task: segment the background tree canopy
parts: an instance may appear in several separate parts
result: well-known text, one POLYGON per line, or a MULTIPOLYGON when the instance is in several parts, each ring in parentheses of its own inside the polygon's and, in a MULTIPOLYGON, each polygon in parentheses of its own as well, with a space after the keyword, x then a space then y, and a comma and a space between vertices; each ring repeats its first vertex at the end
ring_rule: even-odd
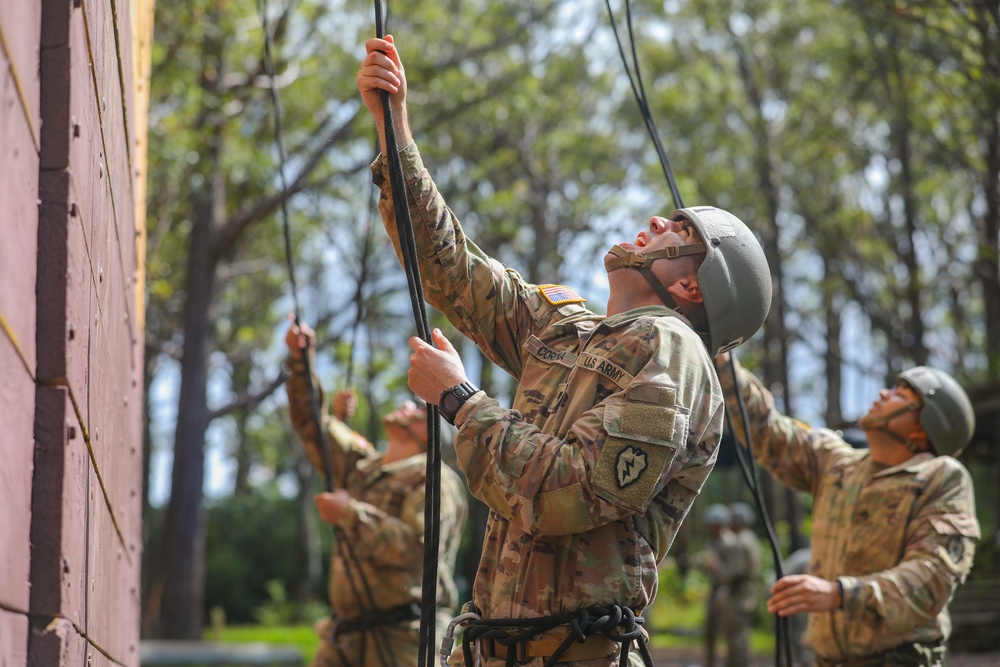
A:
MULTIPOLYGON (((857 417, 880 388, 909 365, 929 363, 950 371, 969 386, 1000 378, 1000 14, 996 2, 668 0, 631 4, 645 91, 687 205, 710 203, 731 210, 759 232, 772 268, 776 299, 764 331, 739 352, 744 363, 761 372, 789 413, 834 426, 857 417)), ((312 476, 285 415, 281 341, 290 304, 279 204, 288 202, 302 318, 319 330, 319 371, 327 388, 355 384, 365 400, 353 426, 378 441, 380 416, 406 395, 406 339, 413 331, 403 275, 378 221, 368 165, 375 153, 374 127, 358 96, 354 76, 374 28, 372 7, 335 0, 268 3, 277 65, 273 83, 264 68, 262 22, 253 4, 221 0, 179 0, 157 5, 149 142, 147 392, 147 460, 170 462, 169 500, 147 524, 145 630, 164 637, 199 637, 206 603, 206 454, 228 471, 229 488, 213 495, 267 495, 293 500, 299 519, 282 544, 294 558, 288 591, 302 598, 319 589, 318 536, 310 510, 312 476), (281 192, 269 87, 281 90, 288 189, 281 192)), ((599 258, 614 241, 631 240, 652 213, 669 213, 673 203, 620 62, 605 4, 597 0, 435 3, 414 0, 389 6, 389 25, 407 66, 411 123, 424 160, 472 239, 534 282, 567 282, 602 310, 607 291, 599 258)), ((510 385, 469 348, 467 362, 483 388, 502 399, 510 385)), ((223 503, 233 520, 252 515, 253 500, 223 503)), ((624 36, 624 5, 611 3, 624 36)))

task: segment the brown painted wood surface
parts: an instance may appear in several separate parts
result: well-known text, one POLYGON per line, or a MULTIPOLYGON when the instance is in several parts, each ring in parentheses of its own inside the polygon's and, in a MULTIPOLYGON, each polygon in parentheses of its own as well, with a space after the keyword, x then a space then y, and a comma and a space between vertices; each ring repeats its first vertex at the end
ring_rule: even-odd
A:
POLYGON ((0 576, 0 665, 26 665, 29 632, 31 493, 34 401, 35 337, 35 305, 40 127, 38 62, 41 10, 37 3, 4 2, 0 4, 0 174, 0 307, 0 422, 4 435, 0 473, 0 576))
POLYGON ((146 125, 134 119, 134 72, 131 6, 121 0, 103 0, 76 4, 59 0, 43 0, 35 35, 40 35, 40 129, 33 168, 36 191, 26 206, 35 226, 29 235, 38 248, 19 242, 16 252, 25 256, 37 275, 37 302, 33 281, 27 303, 37 388, 29 377, 21 392, 31 399, 25 406, 27 442, 34 429, 35 447, 27 462, 30 530, 30 594, 25 593, 33 631, 22 641, 30 665, 138 665, 139 579, 141 552, 142 305, 136 279, 144 262, 136 247, 137 212, 135 174, 135 128, 146 125))

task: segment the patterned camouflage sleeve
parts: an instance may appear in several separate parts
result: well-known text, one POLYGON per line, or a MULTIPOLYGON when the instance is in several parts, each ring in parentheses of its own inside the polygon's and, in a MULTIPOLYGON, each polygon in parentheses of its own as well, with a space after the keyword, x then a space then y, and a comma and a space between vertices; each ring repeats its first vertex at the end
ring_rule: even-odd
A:
MULTIPOLYGON (((733 358, 736 366, 741 394, 745 405, 751 432, 751 442, 755 459, 779 481, 794 490, 815 493, 821 477, 829 449, 836 449, 847 445, 831 441, 827 436, 828 431, 813 428, 802 422, 779 413, 775 407, 773 396, 754 375, 742 367, 733 358)), ((731 368, 726 364, 720 374, 723 389, 737 439, 746 448, 747 441, 731 368)))
MULTIPOLYGON (((465 236, 459 222, 440 194, 425 168, 415 145, 411 144, 400 152, 407 189, 425 299, 446 317, 462 333, 473 340, 492 361, 517 377, 521 368, 521 345, 534 323, 525 311, 518 296, 525 287, 519 276, 485 254, 465 236)), ((402 264, 402 257, 391 193, 387 166, 380 156, 372 166, 373 182, 381 188, 379 208, 384 224, 402 264)))
MULTIPOLYGON (((659 339, 648 364, 629 385, 595 405, 569 427, 567 437, 561 438, 541 432, 539 428, 522 420, 519 412, 503 409, 496 400, 478 393, 461 409, 456 449, 471 491, 497 512, 531 534, 557 535, 581 533, 632 514, 644 514, 655 498, 671 507, 656 507, 666 515, 683 518, 714 465, 717 454, 723 406, 721 392, 702 343, 688 328, 682 349, 677 347, 676 330, 659 339)), ((636 341, 620 341, 621 345, 635 345, 636 341)))
POLYGON ((842 576, 838 578, 844 587, 844 611, 849 619, 863 622, 877 632, 904 634, 919 626, 931 623, 947 604, 956 585, 964 581, 972 566, 976 542, 980 536, 980 528, 976 517, 973 488, 970 476, 962 465, 949 457, 940 457, 935 461, 940 469, 923 492, 914 516, 907 525, 905 546, 901 562, 893 568, 861 577, 842 576))
MULTIPOLYGON (((293 427, 301 440, 311 463, 320 475, 325 475, 324 457, 321 451, 321 443, 311 411, 304 361, 301 357, 289 357, 290 374, 286 382, 290 415, 293 427)), ((359 460, 371 456, 374 450, 371 444, 362 436, 354 431, 320 407, 323 422, 328 434, 334 468, 333 479, 335 488, 342 486, 348 472, 353 470, 359 460)), ((319 405, 323 407, 323 392, 314 376, 313 383, 319 405)))

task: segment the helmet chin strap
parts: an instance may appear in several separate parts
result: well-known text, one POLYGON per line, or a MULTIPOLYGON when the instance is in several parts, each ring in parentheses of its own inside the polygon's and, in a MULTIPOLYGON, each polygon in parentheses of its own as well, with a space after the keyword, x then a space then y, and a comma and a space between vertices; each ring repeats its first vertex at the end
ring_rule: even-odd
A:
POLYGON ((863 431, 874 430, 883 432, 899 443, 914 454, 919 454, 928 451, 926 448, 922 447, 922 443, 902 436, 891 430, 888 426, 889 422, 897 417, 912 411, 919 411, 923 405, 917 402, 912 402, 904 406, 884 417, 872 417, 868 415, 862 416, 858 421, 858 425, 863 431))
POLYGON ((605 268, 608 273, 623 268, 632 268, 638 270, 664 304, 672 310, 677 311, 678 307, 676 302, 653 272, 651 267, 656 259, 671 259, 708 252, 704 243, 698 243, 681 246, 670 246, 664 249, 645 253, 629 251, 616 244, 608 252, 615 257, 605 260, 605 268))

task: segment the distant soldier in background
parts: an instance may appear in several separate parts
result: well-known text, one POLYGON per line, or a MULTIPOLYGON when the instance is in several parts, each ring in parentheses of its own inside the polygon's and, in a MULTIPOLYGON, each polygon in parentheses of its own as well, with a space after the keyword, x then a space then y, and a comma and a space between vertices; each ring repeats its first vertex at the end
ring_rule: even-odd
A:
POLYGON ((750 663, 750 637, 756 610, 761 572, 761 556, 759 542, 751 527, 755 519, 754 511, 747 503, 739 502, 730 505, 730 529, 734 537, 734 543, 726 562, 727 566, 725 575, 728 580, 729 601, 725 608, 724 632, 729 651, 727 662, 728 667, 744 666, 750 663))
MULTIPOLYGON (((725 505, 713 504, 706 509, 704 518, 710 535, 710 542, 707 552, 701 554, 695 559, 697 567, 707 575, 710 583, 710 589, 706 602, 704 633, 705 667, 714 667, 716 642, 720 634, 726 636, 726 624, 728 617, 725 607, 730 604, 729 593, 729 560, 735 546, 736 538, 730 530, 731 512, 725 505)), ((733 653, 730 646, 729 654, 733 653)))
MULTIPOLYGON (((317 508, 323 521, 340 528, 354 558, 344 558, 336 551, 330 567, 329 592, 331 615, 317 623, 317 633, 322 641, 312 667, 413 667, 417 665, 423 566, 424 515, 427 438, 427 408, 410 400, 383 418, 387 441, 384 452, 378 452, 366 439, 343 422, 353 413, 356 400, 352 390, 334 393, 332 413, 322 417, 331 447, 335 491, 316 495, 317 508)), ((468 507, 461 478, 447 466, 442 466, 440 504, 440 547, 437 593, 439 636, 447 626, 459 598, 453 577, 456 556, 468 507)), ((287 383, 291 420, 315 469, 322 473, 324 469, 320 438, 311 411, 303 354, 313 349, 313 331, 292 325, 287 333, 290 373, 287 383)))

